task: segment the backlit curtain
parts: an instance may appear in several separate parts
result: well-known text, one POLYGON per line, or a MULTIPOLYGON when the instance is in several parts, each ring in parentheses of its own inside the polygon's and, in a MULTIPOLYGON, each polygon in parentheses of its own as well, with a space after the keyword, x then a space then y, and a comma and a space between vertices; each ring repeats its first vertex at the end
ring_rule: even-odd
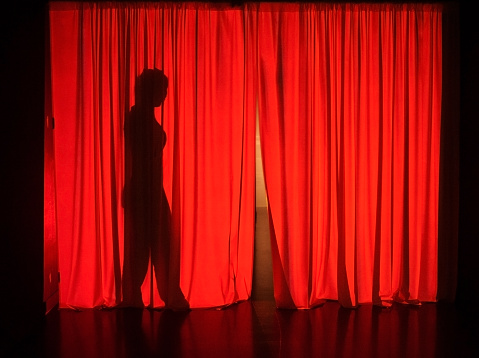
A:
MULTIPOLYGON (((331 298, 348 307, 367 302, 388 306, 393 300, 415 304, 438 299, 438 247, 455 247, 438 234, 440 178, 443 59, 442 6, 433 4, 257 3, 232 4, 157 2, 96 2, 90 3, 52 2, 49 10, 51 82, 51 116, 54 120, 56 212, 60 277, 60 307, 138 306, 184 308, 224 306, 250 297, 252 276, 255 186, 255 118, 258 109, 270 224, 276 305, 283 308, 312 308, 331 298)), ((452 211, 442 209, 443 217, 452 211)), ((441 268, 449 274, 450 265, 441 268)))
POLYGON ((393 300, 414 303, 436 300, 437 284, 438 204, 441 109, 442 37, 440 5, 342 4, 262 4, 258 15, 259 107, 263 160, 269 208, 272 243, 275 299, 280 308, 310 308, 332 298, 347 307, 369 302, 387 305, 393 300))
POLYGON ((196 3, 50 3, 49 11, 52 102, 52 114, 55 120, 55 142, 57 215, 60 279, 60 307, 89 308, 93 307, 134 306, 185 308, 224 306, 251 297, 254 224, 254 138, 256 113, 253 76, 254 52, 247 50, 252 36, 251 14, 240 9, 196 3), (158 99, 151 99, 151 93, 160 93, 158 99), (144 94, 157 104, 148 104, 144 94))

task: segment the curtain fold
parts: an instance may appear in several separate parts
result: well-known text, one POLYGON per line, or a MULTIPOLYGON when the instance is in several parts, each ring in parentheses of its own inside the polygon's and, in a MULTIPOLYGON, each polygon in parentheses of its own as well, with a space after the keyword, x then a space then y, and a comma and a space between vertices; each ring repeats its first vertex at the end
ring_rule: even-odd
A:
POLYGON ((441 112, 441 6, 427 5, 313 4, 277 6, 267 4, 258 15, 259 50, 261 139, 272 236, 275 297, 278 306, 288 308, 310 308, 322 303, 327 299, 339 300, 346 308, 368 302, 387 305, 394 299, 405 302, 436 301, 437 266, 439 151, 441 112))
POLYGON ((252 70, 254 55, 245 48, 250 33, 251 15, 240 9, 221 9, 198 4, 140 3, 50 3, 50 22, 53 112, 57 121, 56 134, 57 191, 59 199, 58 221, 59 261, 61 275, 60 302, 61 307, 137 306, 183 308, 223 306, 249 298, 251 291, 254 226, 254 135, 255 113, 252 70), (153 103, 155 94, 165 84, 166 88, 161 103, 153 103), (166 79, 156 79, 155 72, 162 71, 166 79))

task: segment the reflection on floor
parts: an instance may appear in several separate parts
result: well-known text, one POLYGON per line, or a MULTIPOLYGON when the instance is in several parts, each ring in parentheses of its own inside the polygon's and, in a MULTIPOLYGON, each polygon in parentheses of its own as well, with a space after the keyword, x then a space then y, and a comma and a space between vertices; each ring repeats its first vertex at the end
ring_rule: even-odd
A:
POLYGON ((348 357, 478 357, 477 335, 478 329, 465 321, 461 322, 461 316, 451 304, 425 304, 419 307, 395 305, 389 310, 365 304, 356 309, 344 309, 336 302, 327 302, 321 307, 310 310, 277 310, 273 301, 253 301, 249 300, 221 310, 210 309, 181 312, 134 309, 92 310, 80 312, 68 310, 53 310, 46 318, 43 325, 19 348, 16 356, 29 357, 84 357, 88 358, 123 357, 348 357))
POLYGON ((479 357, 479 330, 475 320, 464 309, 452 304, 441 303, 418 306, 407 306, 396 304, 387 309, 364 304, 355 309, 342 308, 337 302, 326 302, 323 306, 310 310, 277 310, 274 304, 268 230, 263 219, 266 211, 260 210, 258 217, 252 299, 221 310, 209 309, 181 312, 134 309, 91 310, 80 312, 68 310, 54 310, 49 313, 40 327, 10 356, 27 357, 69 358, 144 357, 242 357, 282 357, 286 358, 321 357, 479 357))

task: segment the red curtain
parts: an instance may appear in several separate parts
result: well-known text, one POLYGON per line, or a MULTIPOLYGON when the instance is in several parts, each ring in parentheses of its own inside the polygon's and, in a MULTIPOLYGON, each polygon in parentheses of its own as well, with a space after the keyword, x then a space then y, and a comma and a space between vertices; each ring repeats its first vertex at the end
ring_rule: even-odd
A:
POLYGON ((438 203, 441 108, 441 7, 433 5, 326 4, 286 5, 265 4, 258 16, 259 49, 261 138, 271 228, 275 299, 280 308, 310 308, 332 298, 349 307, 368 302, 388 305, 393 299, 405 302, 435 301, 437 288, 438 203))
POLYGON ((82 308, 120 305, 183 308, 223 306, 249 298, 251 289, 254 228, 254 179, 255 102, 253 77, 254 53, 247 50, 251 35, 251 15, 247 11, 196 4, 140 3, 60 3, 50 3, 50 39, 52 110, 56 125, 55 130, 56 187, 58 202, 58 235, 60 280, 60 307, 82 308), (158 98, 147 98, 149 93, 160 93, 158 98))
POLYGON ((392 300, 414 303, 437 300, 438 270, 438 211, 442 69, 442 10, 440 5, 255 3, 236 7, 207 3, 61 3, 50 3, 51 111, 55 121, 55 159, 61 307, 137 306, 185 308, 224 306, 250 297, 252 272, 254 223, 254 144, 256 108, 258 103, 263 162, 269 208, 276 306, 287 308, 311 308, 331 298, 348 307, 369 302, 388 306, 392 300), (159 93, 147 101, 141 93, 159 93))

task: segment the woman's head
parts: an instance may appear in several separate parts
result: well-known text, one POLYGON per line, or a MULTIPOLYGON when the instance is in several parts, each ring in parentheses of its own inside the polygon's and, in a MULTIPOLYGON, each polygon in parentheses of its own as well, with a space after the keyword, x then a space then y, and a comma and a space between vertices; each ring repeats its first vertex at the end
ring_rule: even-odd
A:
POLYGON ((146 69, 137 77, 135 85, 135 101, 137 105, 141 104, 144 105, 156 107, 160 106, 166 98, 168 85, 168 77, 162 72, 164 71, 154 68, 156 69, 146 69))

